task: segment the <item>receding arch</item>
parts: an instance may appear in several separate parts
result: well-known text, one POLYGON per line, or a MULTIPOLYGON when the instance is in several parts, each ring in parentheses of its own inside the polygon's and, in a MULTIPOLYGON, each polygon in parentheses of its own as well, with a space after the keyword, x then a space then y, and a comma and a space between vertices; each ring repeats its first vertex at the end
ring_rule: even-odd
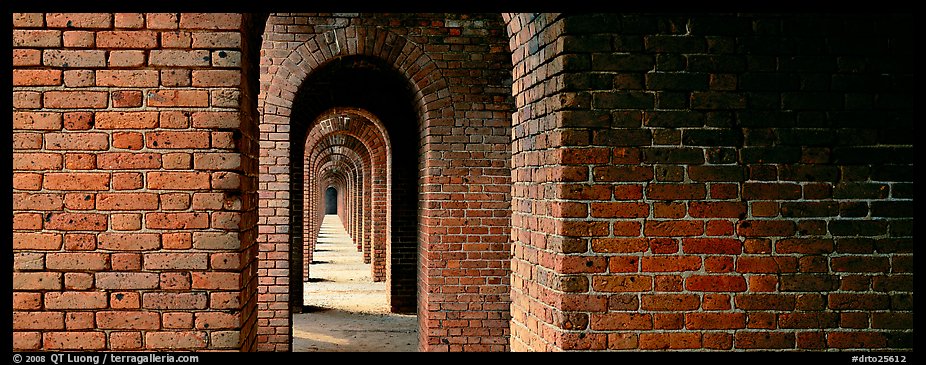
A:
MULTIPOLYGON (((292 185, 305 176, 295 176, 289 169, 293 154, 292 132, 300 121, 292 118, 294 104, 302 84, 313 72, 339 58, 350 56, 365 56, 381 60, 406 80, 411 96, 410 105, 416 116, 419 142, 413 144, 420 157, 414 170, 423 172, 415 175, 419 181, 425 190, 429 180, 426 176, 431 159, 426 153, 436 141, 431 137, 445 132, 431 132, 432 125, 452 125, 453 101, 446 81, 430 56, 418 45, 402 36, 381 28, 350 25, 313 36, 292 50, 282 63, 269 69, 267 87, 262 89, 259 102, 263 112, 261 120, 261 148, 260 158, 261 190, 267 188, 260 205, 275 208, 260 210, 259 229, 261 235, 258 239, 261 251, 273 252, 290 251, 290 244, 303 244, 295 240, 306 227, 294 219, 292 185)), ((260 281, 259 292, 275 292, 281 295, 259 297, 258 309, 268 321, 258 321, 258 331, 291 334, 290 305, 284 304, 291 301, 285 293, 293 292, 290 281, 280 277, 278 271, 268 271, 260 281)), ((266 267, 287 267, 287 260, 270 259, 268 254, 266 267)), ((270 338, 265 339, 276 348, 287 346, 279 336, 270 338)), ((427 244, 419 236, 417 245, 427 244)), ((409 215, 413 217, 419 215, 413 210, 409 215)), ((272 255, 281 258, 288 255, 272 255)), ((421 229, 412 229, 411 234, 421 229)), ((417 292, 412 286, 411 293, 417 292)))

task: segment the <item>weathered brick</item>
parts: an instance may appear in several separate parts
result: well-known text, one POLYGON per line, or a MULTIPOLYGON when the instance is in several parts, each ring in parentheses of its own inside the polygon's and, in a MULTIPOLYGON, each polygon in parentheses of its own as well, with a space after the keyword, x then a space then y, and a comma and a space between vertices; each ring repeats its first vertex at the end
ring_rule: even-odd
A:
POLYGON ((74 331, 76 332, 47 332, 43 333, 43 347, 51 350, 103 350, 106 346, 106 334, 102 332, 74 331))
POLYGON ((211 56, 209 50, 151 50, 149 57, 149 66, 187 67, 206 66, 210 65, 211 56))
POLYGON ((103 292, 87 292, 68 291, 64 292, 52 292, 46 293, 44 301, 47 309, 97 309, 106 308, 107 304, 107 294, 103 292))
POLYGON ((97 47, 104 48, 124 48, 149 49, 157 47, 157 32, 144 30, 142 31, 131 31, 120 30, 116 31, 103 31, 95 33, 97 38, 96 43, 97 47))
POLYGON ((144 255, 144 265, 146 270, 184 269, 188 270, 193 269, 198 269, 203 270, 207 268, 208 264, 208 255, 204 253, 149 253, 144 255))
POLYGON ((95 78, 97 86, 137 87, 157 87, 159 83, 159 74, 157 70, 97 70, 95 74, 95 78))
POLYGON ((197 349, 206 347, 208 336, 206 332, 198 331, 189 331, 185 332, 145 332, 145 344, 147 349, 197 349))
POLYGON ((45 15, 46 25, 53 28, 109 28, 112 24, 112 15, 107 13, 49 13, 45 15))
POLYGON ((59 70, 48 70, 14 69, 12 74, 13 86, 50 86, 61 85, 63 73, 59 70))
POLYGON ((109 256, 102 253, 50 253, 46 255, 46 267, 51 270, 88 271, 97 271, 106 269, 109 265, 109 256))
POLYGON ((177 189, 188 190, 200 190, 209 189, 210 185, 210 176, 208 173, 196 172, 147 172, 148 188, 160 190, 173 190, 177 189))
POLYGON ((199 292, 193 293, 170 293, 148 292, 143 294, 143 308, 150 309, 169 309, 173 310, 194 309, 205 309, 208 297, 206 293, 199 292))
POLYGON ((694 275, 685 279, 685 285, 688 290, 697 291, 724 292, 739 292, 746 291, 746 281, 742 276, 722 275, 694 275))
POLYGON ((158 287, 158 274, 152 273, 118 272, 101 272, 95 274, 95 280, 97 288, 104 289, 154 289, 158 287))
POLYGON ((43 65, 53 67, 76 68, 106 67, 106 58, 105 51, 101 50, 65 50, 51 49, 42 51, 42 61, 43 65))
POLYGON ((160 316, 158 312, 135 311, 101 311, 96 314, 96 323, 99 329, 137 329, 141 330, 148 329, 159 329, 160 325, 160 316))
POLYGON ((13 112, 13 130, 60 130, 62 127, 62 116, 60 113, 48 112, 13 112))

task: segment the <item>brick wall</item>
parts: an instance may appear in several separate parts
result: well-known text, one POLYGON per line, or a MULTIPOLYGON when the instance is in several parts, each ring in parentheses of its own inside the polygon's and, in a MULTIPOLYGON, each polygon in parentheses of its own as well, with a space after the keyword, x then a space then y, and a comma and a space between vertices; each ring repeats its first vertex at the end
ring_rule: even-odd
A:
POLYGON ((250 26, 249 18, 236 14, 89 14, 13 14, 13 252, 13 348, 19 350, 239 349, 249 341, 241 335, 242 324, 253 323, 249 289, 256 283, 252 268, 256 198, 252 181, 256 170, 256 109, 245 80, 254 76, 240 56, 246 47, 242 29, 250 26))
POLYGON ((806 349, 912 349, 912 99, 912 18, 899 16, 781 16, 545 15, 506 14, 514 65, 514 93, 518 110, 513 119, 512 226, 515 256, 512 265, 512 350, 806 349))

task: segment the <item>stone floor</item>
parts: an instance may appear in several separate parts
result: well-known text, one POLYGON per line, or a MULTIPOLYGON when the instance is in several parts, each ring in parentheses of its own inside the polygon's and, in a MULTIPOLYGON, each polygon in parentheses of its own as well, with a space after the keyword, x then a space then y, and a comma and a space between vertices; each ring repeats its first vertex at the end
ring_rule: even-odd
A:
POLYGON ((389 313, 386 297, 386 287, 384 282, 372 282, 369 265, 362 263, 362 255, 351 241, 338 216, 326 215, 323 221, 310 274, 310 281, 305 284, 305 313, 295 314, 293 320, 293 352, 408 352, 417 350, 417 318, 413 315, 401 315, 389 313))

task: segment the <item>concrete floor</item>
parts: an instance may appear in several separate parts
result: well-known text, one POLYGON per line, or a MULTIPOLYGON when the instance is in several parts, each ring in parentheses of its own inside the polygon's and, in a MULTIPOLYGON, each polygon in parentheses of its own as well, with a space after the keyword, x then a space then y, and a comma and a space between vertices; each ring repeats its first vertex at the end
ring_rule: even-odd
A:
POLYGON ((409 352, 417 350, 417 318, 413 315, 390 314, 388 309, 385 282, 372 282, 369 265, 362 263, 362 255, 351 241, 340 220, 336 215, 325 215, 310 271, 310 282, 304 283, 306 312, 293 315, 293 352, 409 352))

